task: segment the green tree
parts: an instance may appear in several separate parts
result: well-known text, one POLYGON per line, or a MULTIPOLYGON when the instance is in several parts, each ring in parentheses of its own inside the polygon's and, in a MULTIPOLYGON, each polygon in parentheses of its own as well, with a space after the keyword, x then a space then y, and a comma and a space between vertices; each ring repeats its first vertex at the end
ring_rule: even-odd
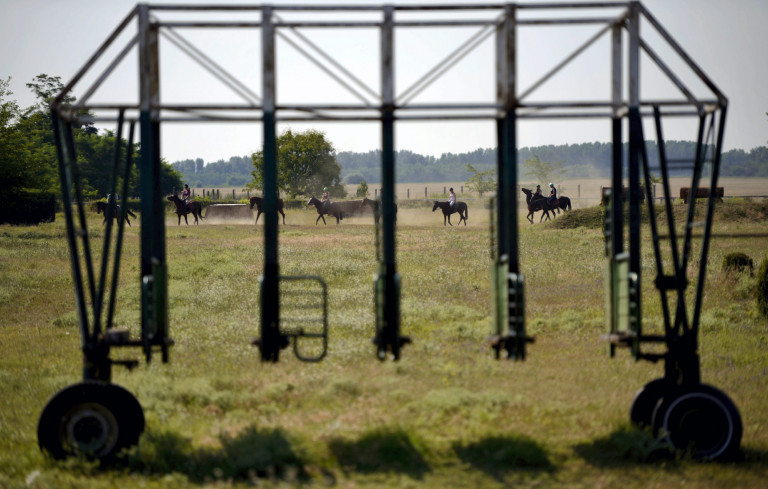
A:
POLYGON ((556 163, 542 161, 538 155, 534 155, 533 158, 526 159, 524 164, 525 170, 525 175, 534 178, 539 183, 545 185, 551 182, 557 181, 562 179, 565 173, 563 166, 565 162, 561 161, 556 163))
POLYGON ((494 191, 496 188, 496 183, 495 170, 492 169, 480 172, 470 164, 466 164, 466 169, 471 175, 466 183, 469 190, 477 192, 481 198, 484 193, 494 191))
POLYGON ((356 192, 357 197, 363 197, 363 198, 367 197, 369 193, 369 189, 366 181, 363 179, 358 186, 356 192))
POLYGON ((50 192, 57 190, 58 181, 55 160, 56 154, 52 142, 50 119, 38 112, 22 111, 14 100, 9 99, 12 94, 8 88, 10 79, 0 81, 0 171, 2 175, 0 186, 0 192, 6 195, 32 189, 50 192))
MULTIPOLYGON (((293 198, 299 195, 319 195, 324 187, 328 187, 332 196, 337 197, 346 196, 340 177, 341 169, 335 158, 335 149, 322 132, 311 129, 300 133, 295 133, 289 129, 282 133, 277 139, 277 183, 278 189, 283 191, 293 198)), ((253 180, 245 187, 249 189, 263 189, 263 173, 264 165, 263 150, 252 155, 254 168, 252 172, 253 180)))

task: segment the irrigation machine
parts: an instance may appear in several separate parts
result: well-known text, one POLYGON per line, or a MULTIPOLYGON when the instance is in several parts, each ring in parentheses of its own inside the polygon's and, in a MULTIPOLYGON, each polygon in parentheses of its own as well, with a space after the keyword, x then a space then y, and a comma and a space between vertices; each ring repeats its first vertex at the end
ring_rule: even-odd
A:
POLYGON ((727 99, 639 1, 591 3, 355 6, 351 5, 136 5, 51 104, 83 357, 83 380, 57 393, 43 410, 38 427, 39 446, 57 459, 80 454, 107 460, 137 443, 146 423, 140 403, 130 392, 112 383, 112 366, 137 367, 139 360, 115 360, 110 356, 115 348, 140 347, 147 363, 158 351, 163 362, 169 361, 169 312, 164 199, 160 188, 161 123, 226 121, 252 123, 264 129, 264 261, 260 289, 260 336, 254 340, 263 361, 278 362, 281 350, 293 343, 296 357, 315 362, 326 356, 328 341, 327 286, 320 276, 281 276, 278 261, 277 174, 276 129, 278 122, 367 121, 380 123, 382 159, 381 226, 376 227, 378 269, 374 281, 375 353, 380 360, 399 358, 410 338, 400 333, 400 285, 395 246, 395 125, 397 121, 475 120, 495 121, 497 130, 497 193, 492 205, 491 270, 494 329, 490 342, 496 357, 523 360, 531 339, 525 332, 524 285, 518 253, 518 121, 532 119, 603 119, 612 123, 612 192, 605 208, 606 270, 606 319, 611 357, 618 347, 627 347, 635 359, 664 362, 664 376, 642 387, 631 405, 631 421, 652 427, 656 435, 677 449, 691 449, 701 458, 714 459, 730 455, 739 448, 742 426, 736 406, 722 391, 701 382, 697 341, 714 202, 710 197, 702 218, 691 198, 683 230, 679 232, 672 218, 669 175, 686 169, 691 177, 691 191, 717 185, 727 99), (137 123, 141 151, 137 163, 141 219, 139 292, 141 296, 140 334, 116 325, 114 319, 124 220, 113 229, 114 204, 108 205, 105 231, 94 235, 88 228, 72 128, 84 122, 117 125, 111 192, 127 195, 137 123), (290 104, 277 101, 277 39, 292 46, 350 92, 355 104, 290 104), (475 33, 403 92, 395 93, 396 30, 421 29, 473 29, 475 33), (160 42, 179 49, 220 81, 240 99, 240 103, 162 103, 160 42), (535 101, 531 95, 598 41, 607 39, 609 91, 604 98, 588 101, 535 101), (554 29, 570 26, 593 26, 596 32, 528 87, 518 86, 519 32, 543 27, 554 29), (485 102, 467 102, 461 91, 443 103, 415 103, 411 100, 488 40, 494 52, 495 97, 485 102), (254 32, 254 45, 260 45, 260 91, 236 78, 183 35, 191 30, 244 29, 254 32), (320 29, 343 34, 347 29, 368 29, 378 33, 380 89, 372 89, 303 33, 320 29), (652 336, 643 332, 640 210, 645 192, 657 274, 650 278, 661 297, 664 333, 652 336), (137 58, 138 99, 129 103, 92 103, 91 97, 130 53, 137 58), (672 117, 698 119, 697 150, 688 161, 671 161, 665 156, 662 122, 672 117), (678 98, 653 100, 641 99, 641 53, 669 79, 678 98), (642 22, 710 93, 699 99, 639 32, 642 22), (652 173, 661 176, 667 220, 666 236, 657 227, 650 187, 652 173), (653 121, 660 165, 650 169, 642 121, 653 121), (289 295, 317 314, 312 318, 290 319, 289 295), (694 237, 701 245, 692 295, 688 276, 694 237), (321 346, 303 354, 299 341, 320 342, 321 346), (672 270, 666 270, 662 243, 668 244, 672 270), (103 237, 98 260, 92 248, 96 237, 103 237), (76 86, 85 85, 77 102, 70 102, 76 86), (305 296, 321 297, 321 302, 309 304, 305 296), (122 137, 127 123, 127 143, 122 137))

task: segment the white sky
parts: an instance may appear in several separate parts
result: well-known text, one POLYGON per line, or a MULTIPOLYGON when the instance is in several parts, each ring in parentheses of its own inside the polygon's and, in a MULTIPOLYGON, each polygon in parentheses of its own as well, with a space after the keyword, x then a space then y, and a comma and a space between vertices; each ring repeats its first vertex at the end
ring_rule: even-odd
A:
MULTIPOLYGON (((645 0, 645 6, 729 99, 724 149, 762 147, 768 140, 768 55, 768 3, 764 0, 645 0)), ((35 101, 25 84, 41 73, 61 77, 66 84, 136 4, 131 0, 0 0, 0 78, 11 78, 12 95, 24 108, 35 101)), ((167 161, 201 157, 207 162, 251 153, 261 147, 261 128, 258 123, 219 124, 164 124, 161 151, 167 161)), ((436 156, 448 152, 458 153, 497 145, 494 122, 455 122, 398 123, 395 138, 396 148, 436 156)), ((601 28, 598 24, 585 27, 519 27, 518 73, 521 93, 601 28)), ((478 28, 417 30, 397 28, 395 44, 396 92, 400 93, 471 36, 478 28)), ((412 101, 416 103, 493 102, 495 95, 492 37, 412 101)), ((606 100, 609 95, 610 65, 608 37, 604 36, 563 71, 531 95, 530 100, 606 100)), ((170 43, 161 38, 161 102, 168 103, 243 102, 170 43)), ((278 40, 278 103, 350 103, 359 101, 282 40, 278 40)), ((260 31, 206 31, 176 30, 260 95, 260 31)), ((301 31, 378 93, 379 89, 378 32, 374 29, 348 29, 344 31, 305 30, 301 31)), ((610 125, 607 120, 519 121, 518 147, 610 140, 610 125)), ((289 126, 300 131, 310 126, 326 133, 338 151, 367 151, 380 148, 380 132, 378 123, 335 123, 281 124, 279 130, 289 126)), ((128 56, 91 100, 95 102, 129 102, 137 99, 136 58, 128 56)), ((666 79, 646 56, 641 59, 642 99, 681 99, 680 92, 666 79)), ((640 32, 686 85, 703 98, 713 97, 663 44, 648 23, 643 23, 640 32)), ((665 138, 695 140, 696 120, 676 120, 665 128, 665 138)), ((271 5, 344 4, 340 0, 271 1, 271 5)), ((499 4, 472 0, 397 2, 397 4, 499 4)), ((87 87, 85 83, 76 85, 74 94, 80 98, 87 87)), ((591 11, 580 15, 607 17, 613 13, 591 11)), ((165 0, 159 3, 215 3, 211 2, 165 0)), ((382 4, 365 0, 357 0, 349 4, 382 4)), ((556 17, 572 16, 572 12, 558 11, 556 17)), ((90 77, 95 78, 106 65, 102 64, 90 77)), ((126 43, 126 36, 109 59, 126 43)), ((536 13, 536 18, 554 14, 536 13)), ((652 139, 649 125, 646 137, 652 139)))

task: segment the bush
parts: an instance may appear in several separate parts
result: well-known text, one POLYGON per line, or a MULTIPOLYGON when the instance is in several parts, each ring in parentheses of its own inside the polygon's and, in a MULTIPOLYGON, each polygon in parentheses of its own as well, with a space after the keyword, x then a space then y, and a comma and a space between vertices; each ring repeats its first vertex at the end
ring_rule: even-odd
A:
POLYGON ((0 206, 0 223, 19 224, 36 224, 44 222, 52 222, 55 220, 56 202, 55 193, 50 191, 32 190, 28 189, 12 191, 7 196, 3 206, 0 206))
POLYGON ((723 271, 728 272, 736 272, 740 273, 748 269, 751 275, 754 270, 754 264, 752 258, 741 252, 734 252, 724 256, 722 267, 723 271))
POLYGON ((367 183, 364 179, 359 185, 357 188, 356 193, 357 197, 361 197, 364 198, 368 196, 369 191, 367 183))
POLYGON ((764 258, 761 263, 757 272, 756 299, 758 310, 764 317, 768 317, 768 258, 764 258))

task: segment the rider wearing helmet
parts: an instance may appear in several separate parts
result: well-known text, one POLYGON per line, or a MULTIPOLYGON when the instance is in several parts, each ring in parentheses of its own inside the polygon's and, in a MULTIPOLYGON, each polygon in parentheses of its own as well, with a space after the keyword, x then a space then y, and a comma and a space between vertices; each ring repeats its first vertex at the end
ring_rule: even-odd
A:
POLYGON ((191 196, 191 192, 189 188, 188 184, 185 184, 182 193, 181 201, 182 200, 185 204, 188 209, 189 207, 191 196))
POLYGON ((536 189, 534 196, 534 198, 544 198, 542 193, 541 186, 537 184, 536 189))
POLYGON ((552 205, 556 201, 557 197, 557 193, 556 189, 553 184, 554 183, 549 183, 550 190, 550 194, 548 199, 548 203, 552 205))
POLYGON ((329 192, 327 187, 324 187, 323 190, 322 199, 321 199, 323 203, 326 207, 330 205, 330 197, 329 192))

